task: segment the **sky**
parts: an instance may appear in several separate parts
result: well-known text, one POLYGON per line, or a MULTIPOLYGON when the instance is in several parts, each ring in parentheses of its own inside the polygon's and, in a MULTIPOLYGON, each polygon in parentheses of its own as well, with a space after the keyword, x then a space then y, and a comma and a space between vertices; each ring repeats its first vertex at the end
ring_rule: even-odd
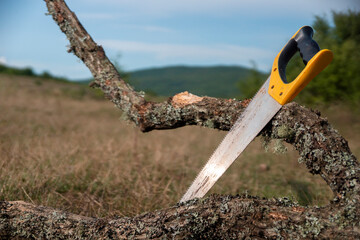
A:
MULTIPOLYGON (((231 65, 250 67, 254 61, 260 70, 267 71, 271 68, 273 59, 295 32, 302 26, 312 24, 316 16, 325 16, 330 19, 332 11, 360 10, 360 0, 222 0, 66 0, 68 5, 75 13, 85 28, 97 43, 103 46, 109 59, 119 61, 124 71, 130 71, 147 68, 179 65, 198 66, 231 65)), ((68 40, 50 16, 46 15, 47 10, 44 0, 0 0, 0 63, 16 67, 31 67, 38 73, 47 71, 54 75, 76 80, 90 78, 90 72, 83 63, 72 54, 67 53, 68 40)))

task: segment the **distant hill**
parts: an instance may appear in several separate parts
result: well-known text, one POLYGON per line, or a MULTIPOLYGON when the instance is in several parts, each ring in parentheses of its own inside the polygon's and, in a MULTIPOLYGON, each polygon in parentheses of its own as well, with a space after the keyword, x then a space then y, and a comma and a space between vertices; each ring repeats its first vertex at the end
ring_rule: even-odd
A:
POLYGON ((251 71, 247 68, 236 66, 225 66, 203 67, 177 66, 170 67, 154 68, 129 72, 130 77, 129 78, 130 84, 135 87, 136 90, 141 90, 147 92, 155 93, 162 96, 171 96, 180 92, 187 91, 200 96, 205 95, 214 97, 231 98, 235 97, 239 95, 239 91, 236 85, 238 81, 247 77, 250 72, 251 71))
MULTIPOLYGON (((239 96, 239 90, 237 86, 238 82, 245 79, 249 75, 251 70, 247 68, 238 66, 222 66, 204 67, 182 66, 170 66, 172 67, 150 68, 126 73, 127 77, 126 78, 137 91, 144 91, 152 95, 165 96, 173 96, 173 95, 184 91, 188 91, 194 94, 202 96, 208 96, 226 98, 233 98, 239 96)), ((59 81, 75 83, 83 85, 89 83, 92 79, 77 81, 70 80, 62 77, 55 76, 46 71, 40 74, 36 74, 31 68, 16 68, 0 64, 0 73, 13 75, 39 77, 38 79, 58 80, 59 81)))

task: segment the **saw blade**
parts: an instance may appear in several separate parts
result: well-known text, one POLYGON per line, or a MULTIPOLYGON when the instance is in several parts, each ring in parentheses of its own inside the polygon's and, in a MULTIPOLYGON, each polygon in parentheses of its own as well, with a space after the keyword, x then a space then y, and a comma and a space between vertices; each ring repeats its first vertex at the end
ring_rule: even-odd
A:
POLYGON ((187 191, 183 196, 180 201, 181 202, 204 196, 229 167, 266 125, 281 108, 282 106, 268 94, 268 91, 270 76, 257 93, 244 111, 234 124, 219 146, 214 152, 206 164, 187 191))

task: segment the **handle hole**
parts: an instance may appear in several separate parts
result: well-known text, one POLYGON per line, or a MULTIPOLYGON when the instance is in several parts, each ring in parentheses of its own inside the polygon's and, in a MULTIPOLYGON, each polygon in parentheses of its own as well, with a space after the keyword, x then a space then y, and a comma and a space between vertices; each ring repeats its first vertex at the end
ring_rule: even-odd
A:
POLYGON ((287 65, 285 74, 286 74, 287 83, 291 83, 292 81, 296 79, 297 76, 301 73, 304 68, 303 66, 304 66, 302 59, 299 52, 297 52, 289 61, 288 65, 287 65))
POLYGON ((279 92, 281 93, 278 95, 282 96, 283 94, 283 92, 279 92))
POLYGON ((274 89, 274 85, 273 86, 272 84, 271 89, 274 89))
POLYGON ((274 73, 277 69, 278 68, 274 68, 273 72, 274 70, 274 73))

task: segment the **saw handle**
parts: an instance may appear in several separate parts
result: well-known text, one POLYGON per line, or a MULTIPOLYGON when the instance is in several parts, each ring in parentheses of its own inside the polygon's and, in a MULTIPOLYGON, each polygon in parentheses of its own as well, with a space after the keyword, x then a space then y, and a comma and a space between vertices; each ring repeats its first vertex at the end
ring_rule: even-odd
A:
POLYGON ((317 75, 332 61, 333 55, 331 51, 326 49, 325 50, 321 50, 316 42, 312 39, 313 33, 313 29, 308 26, 304 26, 297 31, 294 35, 279 53, 274 61, 270 77, 269 90, 269 94, 282 105, 287 103, 294 99, 299 92, 317 75), (286 67, 291 58, 294 56, 297 51, 299 51, 305 65, 305 67, 295 80, 289 83, 287 82, 286 75, 286 67))

